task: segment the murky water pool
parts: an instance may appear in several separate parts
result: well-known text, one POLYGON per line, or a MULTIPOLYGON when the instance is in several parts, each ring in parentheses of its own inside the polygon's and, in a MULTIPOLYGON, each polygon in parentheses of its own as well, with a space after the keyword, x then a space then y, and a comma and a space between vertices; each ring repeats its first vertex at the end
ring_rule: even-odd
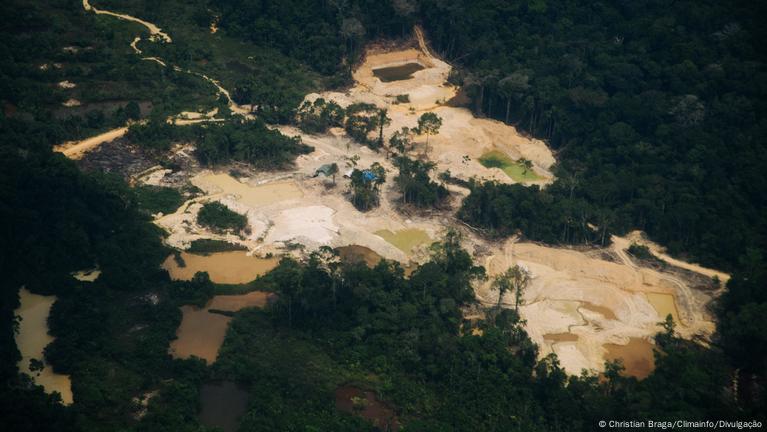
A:
POLYGON ((42 371, 30 371, 30 359, 44 360, 44 348, 55 339, 48 334, 47 319, 53 304, 56 300, 56 296, 45 296, 34 294, 23 288, 19 291, 21 304, 14 314, 21 316, 22 320, 19 327, 19 332, 15 337, 17 347, 22 357, 18 364, 19 370, 33 378, 36 384, 43 386, 47 393, 60 392, 63 403, 67 405, 73 403, 70 376, 54 373, 51 365, 46 365, 42 371))
POLYGON ((173 280, 191 280, 195 273, 204 271, 209 273, 212 282, 224 284, 239 284, 251 282, 259 276, 264 274, 276 267, 279 262, 279 258, 261 258, 247 255, 245 251, 228 251, 202 255, 197 255, 184 252, 180 255, 186 265, 182 268, 171 254, 161 266, 168 271, 173 280))

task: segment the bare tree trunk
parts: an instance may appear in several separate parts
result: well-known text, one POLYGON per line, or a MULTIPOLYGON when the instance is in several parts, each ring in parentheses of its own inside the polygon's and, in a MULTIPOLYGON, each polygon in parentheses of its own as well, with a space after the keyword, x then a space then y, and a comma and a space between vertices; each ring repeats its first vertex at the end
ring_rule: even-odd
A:
POLYGON ((507 124, 508 124, 509 120, 510 108, 510 101, 511 97, 507 98, 506 108, 505 119, 504 123, 507 124))

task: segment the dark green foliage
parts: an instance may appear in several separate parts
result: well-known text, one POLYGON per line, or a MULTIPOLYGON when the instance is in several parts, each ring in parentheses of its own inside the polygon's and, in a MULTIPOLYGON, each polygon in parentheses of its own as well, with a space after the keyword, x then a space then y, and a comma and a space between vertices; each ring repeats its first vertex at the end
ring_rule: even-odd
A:
POLYGON ((193 277, 191 281, 177 281, 172 284, 169 290, 169 294, 180 304, 187 304, 194 305, 198 307, 204 307, 214 294, 214 285, 211 281, 207 272, 197 272, 193 277))
POLYGON ((230 243, 225 241, 208 239, 198 239, 191 242, 190 246, 187 250, 189 253, 201 255, 207 255, 218 252, 234 251, 243 250, 247 250, 247 248, 241 245, 230 243))
POLYGON ((468 223, 487 229, 491 236, 507 236, 520 232, 530 239, 552 243, 604 243, 609 240, 608 226, 594 209, 582 200, 561 199, 550 187, 543 191, 536 185, 528 187, 517 184, 510 185, 493 182, 487 182, 479 184, 472 180, 468 183, 472 193, 465 199, 458 215, 468 223), (595 230, 588 226, 590 222, 600 228, 595 230))
POLYGON ((611 213, 610 231, 622 232, 639 227, 674 253, 686 252, 711 265, 734 268, 744 247, 764 247, 767 243, 765 170, 767 166, 766 87, 756 84, 767 80, 762 44, 764 8, 756 2, 702 3, 696 1, 636 3, 596 2, 587 7, 575 1, 558 2, 510 3, 491 0, 446 2, 425 0, 419 2, 422 22, 434 48, 447 58, 459 61, 464 89, 472 97, 474 113, 508 121, 534 136, 546 139, 557 152, 559 187, 551 190, 556 202, 564 198, 582 200, 592 213, 611 213))
POLYGON ((358 169, 354 169, 350 177, 350 182, 349 187, 351 194, 351 201, 358 210, 367 211, 379 204, 379 198, 380 188, 386 179, 386 170, 376 161, 369 169, 362 171, 358 169))
POLYGON ((204 165, 213 165, 227 163, 232 160, 246 162, 251 164, 258 168, 273 169, 283 168, 292 164, 294 159, 297 155, 310 153, 313 148, 302 143, 299 137, 287 137, 276 130, 270 129, 260 120, 238 123, 212 124, 197 128, 197 157, 204 165))
POLYGON ((374 148, 380 148, 380 140, 372 139, 369 135, 387 121, 386 114, 380 116, 381 111, 375 105, 366 103, 355 103, 346 108, 346 113, 345 130, 350 137, 359 143, 374 148))
POLYGON ((395 183, 402 194, 402 200, 403 204, 416 206, 422 208, 438 206, 449 194, 445 187, 432 181, 428 174, 435 168, 434 162, 426 162, 419 160, 412 160, 405 156, 399 156, 394 159, 394 165, 398 168, 399 172, 395 179, 395 183))
POLYGON ((247 225, 247 219, 245 216, 235 212, 219 202, 210 202, 203 205, 198 214, 197 223, 218 232, 230 231, 237 232, 242 231, 247 225))
POLYGON ((646 260, 656 259, 647 246, 634 243, 632 243, 627 250, 630 254, 639 259, 646 260))
POLYGON ((275 129, 271 129, 261 120, 239 121, 234 119, 225 123, 215 123, 187 126, 172 125, 161 119, 154 119, 144 124, 138 124, 131 127, 128 135, 128 139, 144 147, 152 149, 167 150, 173 142, 195 141, 196 145, 196 156, 203 165, 211 166, 237 161, 249 163, 258 168, 277 169, 289 166, 297 155, 309 153, 314 149, 302 143, 299 137, 287 137, 275 129))
POLYGON ((345 114, 345 110, 333 101, 327 101, 323 98, 318 98, 313 102, 305 101, 296 113, 296 121, 301 130, 310 133, 323 133, 332 127, 342 127, 344 124, 345 114))
POLYGON ((329 75, 336 74, 338 82, 346 81, 350 75, 351 67, 359 58, 365 41, 383 36, 402 36, 414 21, 414 11, 397 10, 392 3, 372 0, 358 0, 348 3, 336 3, 313 0, 280 1, 268 0, 256 3, 246 0, 216 0, 210 3, 221 13, 220 25, 229 32, 258 44, 275 47, 287 55, 300 60, 322 74, 329 75))
POLYGON ((185 200, 179 191, 173 188, 147 185, 142 185, 134 188, 136 194, 139 207, 151 214, 161 212, 165 214, 173 213, 185 200))

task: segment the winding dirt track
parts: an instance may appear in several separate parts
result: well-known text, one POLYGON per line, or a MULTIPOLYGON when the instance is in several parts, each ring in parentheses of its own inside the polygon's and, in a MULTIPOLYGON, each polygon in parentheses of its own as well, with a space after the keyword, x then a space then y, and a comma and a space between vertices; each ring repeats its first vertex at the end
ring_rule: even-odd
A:
MULTIPOLYGON (((127 134, 129 124, 77 142, 70 142, 55 146, 54 150, 62 153, 70 159, 80 159, 88 152, 107 142, 111 142, 127 134)), ((132 16, 99 9, 91 5, 89 0, 82 0, 84 10, 100 15, 106 15, 127 21, 138 23, 146 28, 150 34, 149 40, 155 42, 160 40, 166 43, 172 43, 172 38, 158 26, 150 22, 132 16)), ((231 97, 230 92, 223 87, 219 81, 201 73, 185 70, 173 64, 173 70, 198 76, 213 85, 218 93, 226 98, 230 111, 234 114, 249 118, 253 118, 249 108, 236 104, 231 97)), ((192 120, 181 118, 181 114, 169 117, 168 121, 178 125, 206 122, 221 122, 226 120, 205 115, 192 120)), ((137 44, 142 40, 142 36, 136 36, 130 44, 135 54, 141 55, 142 51, 137 44)), ((155 62, 163 67, 168 67, 167 63, 159 57, 142 57, 142 60, 155 62)))

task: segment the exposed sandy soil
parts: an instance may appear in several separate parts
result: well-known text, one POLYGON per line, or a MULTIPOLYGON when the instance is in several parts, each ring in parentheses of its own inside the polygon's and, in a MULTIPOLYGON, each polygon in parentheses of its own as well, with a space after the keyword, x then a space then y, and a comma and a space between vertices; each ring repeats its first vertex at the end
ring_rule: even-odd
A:
MULTIPOLYGON (((533 279, 520 309, 531 338, 541 346, 541 356, 555 351, 567 372, 577 374, 583 369, 600 372, 610 352, 638 356, 626 359, 626 364, 640 362, 648 352, 627 347, 633 339, 645 341, 644 348, 659 330, 658 324, 669 311, 680 324, 678 330, 683 337, 709 337, 715 326, 706 307, 716 293, 694 291, 679 274, 638 267, 624 250, 634 241, 646 242, 660 259, 691 271, 727 279, 725 274, 675 260, 634 232, 629 238, 614 238, 612 248, 583 251, 547 247, 513 240, 492 244, 464 229, 466 250, 485 251, 474 256, 494 276, 517 262, 532 271, 533 279)), ((422 232, 431 239, 439 239, 448 226, 458 227, 448 212, 405 216, 394 207, 398 196, 390 180, 383 186, 381 206, 364 214, 355 210, 343 194, 348 180, 339 178, 335 187, 322 177, 311 177, 320 165, 336 162, 344 170, 345 157, 358 154, 361 168, 378 161, 393 176, 397 172, 385 156, 351 142, 341 129, 322 135, 307 135, 292 127, 279 127, 286 135, 300 135, 304 142, 315 147, 315 152, 297 158, 295 170, 285 173, 255 173, 249 178, 237 180, 224 173, 201 172, 191 180, 208 194, 189 202, 175 213, 156 220, 171 233, 168 243, 183 249, 194 238, 219 238, 194 224, 201 201, 217 200, 248 217, 251 233, 245 238, 225 238, 259 254, 284 251, 290 243, 300 243, 308 251, 321 245, 338 246, 359 245, 387 259, 421 262, 427 258, 427 242, 409 252, 387 232, 422 232)), ((440 134, 429 139, 440 170, 448 169, 459 177, 477 176, 512 182, 501 170, 482 167, 476 159, 490 149, 504 152, 512 158, 525 157, 533 161, 545 184, 553 179, 548 171, 555 159, 542 142, 522 137, 511 127, 496 121, 474 118, 467 109, 440 106, 441 101, 454 95, 457 89, 444 83, 450 66, 418 49, 390 52, 369 52, 365 63, 354 73, 357 84, 345 93, 330 92, 306 97, 332 99, 343 105, 363 101, 387 107, 394 122, 384 131, 387 135, 405 125, 414 127, 418 113, 431 109, 445 119, 440 134), (413 73, 413 79, 383 83, 373 75, 373 69, 417 61, 426 68, 413 73), (394 95, 409 93, 410 104, 391 104, 394 95), (470 155, 471 161, 463 163, 462 155, 470 155)), ((479 300, 488 305, 498 303, 489 281, 476 288, 479 300)), ((467 191, 452 186, 454 209, 467 191)), ((631 366, 626 372, 641 376, 645 369, 631 366)), ((513 308, 513 295, 508 295, 501 304, 513 308)))
MULTIPOLYGON (((294 169, 283 172, 249 172, 247 178, 235 179, 224 170, 216 172, 194 170, 185 174, 205 194, 191 199, 170 215, 158 215, 155 222, 169 233, 167 244, 185 250, 194 239, 207 238, 227 241, 245 246, 250 254, 285 253, 300 255, 324 245, 335 247, 358 245, 380 256, 405 263, 424 261, 428 255, 426 244, 404 251, 378 234, 384 231, 419 230, 431 239, 439 239, 448 227, 460 228, 465 234, 464 245, 493 276, 518 263, 530 269, 533 278, 520 309, 531 338, 541 346, 541 356, 555 351, 568 373, 579 374, 581 369, 601 372, 605 359, 616 353, 629 357, 625 364, 641 362, 663 316, 670 311, 679 319, 678 332, 685 337, 708 337, 715 327, 706 306, 718 292, 692 289, 694 285, 676 272, 638 267, 624 250, 633 242, 645 243, 658 258, 674 266, 709 277, 717 275, 723 283, 729 278, 726 274, 673 259, 636 233, 626 238, 613 238, 612 248, 580 251, 517 242, 516 238, 499 243, 489 243, 456 223, 450 211, 408 215, 397 209, 398 195, 391 179, 397 172, 384 155, 351 142, 342 129, 334 129, 323 135, 309 135, 289 126, 278 128, 287 135, 298 135, 316 151, 298 158, 294 169), (344 172, 346 156, 359 155, 359 168, 378 162, 388 171, 389 180, 382 186, 380 207, 364 213, 355 210, 344 194, 349 181, 338 176, 336 186, 323 177, 312 177, 318 167, 335 161, 344 172), (196 223, 197 211, 207 201, 218 201, 248 218, 249 232, 242 235, 212 233, 196 223), (629 344, 634 341, 646 341, 641 350, 629 344)), ((532 161, 541 185, 554 181, 550 170, 556 159, 543 142, 520 135, 514 128, 494 120, 475 118, 469 110, 445 105, 459 90, 446 82, 451 66, 430 54, 422 37, 416 48, 393 51, 368 50, 365 63, 354 72, 355 85, 347 91, 307 95, 307 101, 321 96, 345 106, 359 101, 387 108, 393 122, 384 131, 386 137, 403 126, 414 127, 421 112, 432 111, 444 119, 440 134, 431 137, 427 156, 437 163, 437 172, 449 169, 454 176, 464 179, 476 177, 510 183, 514 181, 498 168, 486 168, 477 161, 487 151, 500 151, 514 160, 524 157, 532 161), (374 76, 374 69, 416 62, 425 67, 407 80, 384 82, 374 76), (410 103, 394 104, 395 96, 408 94, 410 103)), ((499 303, 489 281, 476 287, 478 299, 487 305, 499 303)), ((211 121, 216 113, 182 113, 171 121, 211 121)), ((450 186, 453 210, 468 192, 463 188, 450 186)), ((152 172, 152 184, 173 185, 167 172, 152 172)), ((425 136, 417 137, 415 154, 424 154, 425 136)), ((229 95, 214 79, 203 76, 230 100, 229 95)), ((229 103, 233 111, 248 115, 249 109, 229 103)), ((646 368, 633 366, 627 372, 640 376, 646 368)), ((502 301, 503 307, 514 307, 512 294, 502 301)), ((131 46, 139 53, 136 39, 131 46)))
MULTIPOLYGON (((485 152, 497 150, 516 160, 525 157, 534 163, 534 171, 543 179, 527 183, 548 184, 554 179, 549 170, 555 161, 553 154, 542 141, 525 137, 518 133, 514 127, 489 119, 475 118, 468 109, 446 106, 446 102, 457 94, 458 88, 446 83, 451 66, 424 51, 425 45, 421 39, 422 50, 413 48, 390 52, 368 50, 365 61, 353 74, 355 85, 345 93, 329 92, 308 95, 306 100, 313 100, 319 97, 335 101, 344 107, 357 102, 367 102, 387 110, 392 123, 383 129, 386 137, 405 126, 411 128, 417 127, 417 119, 424 112, 434 112, 444 120, 438 135, 429 138, 428 156, 437 164, 437 171, 449 170, 454 176, 467 180, 473 176, 508 183, 514 182, 501 169, 483 167, 478 160, 485 152), (412 73, 413 79, 387 82, 382 81, 373 75, 373 70, 408 63, 420 63, 425 69, 412 73), (396 95, 409 95, 410 103, 394 103, 396 95)), ((423 153, 425 149, 426 135, 417 137, 415 153, 423 153)))
POLYGON ((125 135, 129 128, 125 126, 101 134, 78 142, 68 142, 54 147, 54 151, 60 152, 70 159, 78 160, 82 158, 87 152, 96 148, 103 143, 112 141, 125 135))
MULTIPOLYGON (((647 356, 647 349, 617 348, 628 344, 634 338, 644 340, 644 348, 660 329, 658 324, 670 312, 679 325, 676 330, 684 337, 700 336, 707 339, 714 329, 713 318, 706 307, 715 294, 698 292, 694 297, 687 283, 673 274, 637 267, 621 247, 631 244, 622 238, 614 238, 612 249, 626 260, 616 263, 593 258, 586 253, 567 249, 546 247, 530 243, 518 243, 513 239, 505 242, 499 251, 485 258, 485 265, 490 275, 499 274, 511 265, 518 264, 527 268, 532 274, 532 281, 524 295, 524 302, 520 310, 531 338, 541 346, 542 356, 555 351, 563 367, 570 373, 577 374, 582 369, 600 371, 610 352, 640 357, 626 359, 626 364, 639 361, 647 356), (576 339, 565 335, 576 335, 576 339)), ((490 290, 489 281, 477 290, 478 297, 487 304, 497 304, 498 293, 490 290)), ((647 375, 643 368, 627 366, 627 372, 640 377, 647 375)), ((507 295, 502 302, 506 307, 513 307, 513 295, 507 295)))

